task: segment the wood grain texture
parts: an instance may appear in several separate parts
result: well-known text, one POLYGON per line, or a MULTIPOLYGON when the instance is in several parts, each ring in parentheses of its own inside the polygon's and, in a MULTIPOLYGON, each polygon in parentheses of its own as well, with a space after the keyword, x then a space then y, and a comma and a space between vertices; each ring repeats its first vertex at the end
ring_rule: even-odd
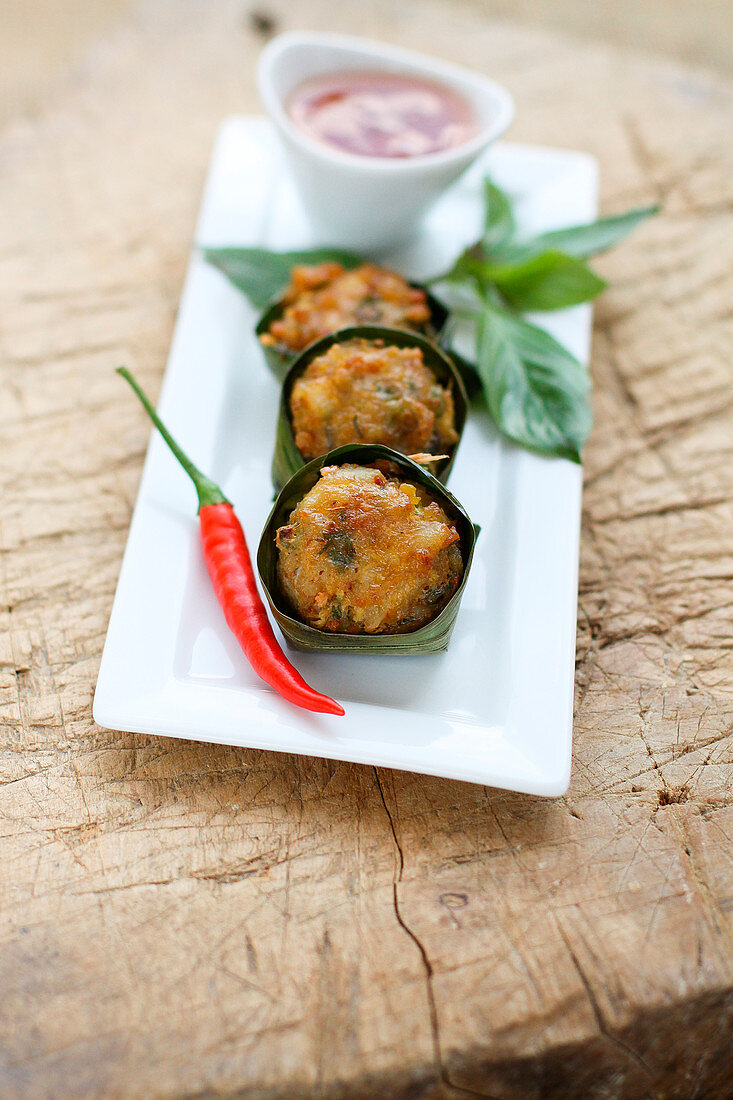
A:
POLYGON ((604 210, 660 199, 665 214, 598 265, 613 284, 597 308, 593 361, 596 425, 586 452, 573 779, 568 797, 552 802, 388 770, 103 731, 91 721, 91 698, 149 428, 111 370, 122 360, 156 393, 164 366, 207 160, 220 117, 255 107, 252 64, 261 42, 240 2, 151 0, 115 35, 101 42, 34 119, 17 119, 0 138, 0 357, 2 509, 0 513, 0 814, 4 844, 0 884, 0 1094, 4 1097, 395 1097, 428 1100, 474 1095, 512 1100, 730 1097, 733 990, 731 954, 731 628, 733 432, 731 422, 733 191, 730 141, 733 95, 718 78, 484 19, 479 5, 456 9, 446 2, 341 5, 310 0, 274 9, 283 27, 330 27, 407 43, 477 67, 505 81, 518 100, 514 139, 587 149, 600 157, 604 210))

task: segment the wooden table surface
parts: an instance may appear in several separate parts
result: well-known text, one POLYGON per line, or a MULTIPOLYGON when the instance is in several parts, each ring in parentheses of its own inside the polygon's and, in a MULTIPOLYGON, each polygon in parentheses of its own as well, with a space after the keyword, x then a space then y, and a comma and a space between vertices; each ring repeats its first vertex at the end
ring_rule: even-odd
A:
POLYGON ((586 452, 573 777, 568 797, 548 801, 383 769, 103 731, 91 721, 92 694, 149 429, 111 369, 123 360, 157 393, 216 125, 228 113, 257 109, 252 65, 262 41, 239 0, 152 0, 103 41, 35 116, 8 125, 0 141, 0 346, 1 364, 0 792, 3 844, 0 877, 0 1094, 4 1097, 309 1097, 681 1098, 730 1097, 732 1026, 730 772, 733 431, 731 425, 733 250, 732 93, 719 77, 484 19, 479 4, 365 2, 336 8, 323 0, 278 6, 283 26, 329 27, 407 43, 491 73, 508 85, 519 105, 512 139, 589 150, 600 159, 604 211, 660 199, 665 213, 598 265, 614 284, 597 306, 593 360, 596 424, 586 452))

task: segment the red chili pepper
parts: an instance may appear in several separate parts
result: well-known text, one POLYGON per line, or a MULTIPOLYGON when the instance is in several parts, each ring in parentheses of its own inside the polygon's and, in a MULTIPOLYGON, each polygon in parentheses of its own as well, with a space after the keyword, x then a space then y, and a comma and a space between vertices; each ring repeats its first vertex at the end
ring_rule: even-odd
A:
POLYGON ((131 386, 171 450, 192 480, 197 491, 199 506, 198 510, 204 557, 217 599, 224 613, 227 623, 239 642, 255 673, 286 699, 307 710, 344 716, 344 708, 334 700, 312 689, 287 659, 277 641, 258 592, 244 533, 231 505, 219 487, 199 470, 184 453, 166 429, 149 400, 129 371, 121 367, 117 371, 131 386))

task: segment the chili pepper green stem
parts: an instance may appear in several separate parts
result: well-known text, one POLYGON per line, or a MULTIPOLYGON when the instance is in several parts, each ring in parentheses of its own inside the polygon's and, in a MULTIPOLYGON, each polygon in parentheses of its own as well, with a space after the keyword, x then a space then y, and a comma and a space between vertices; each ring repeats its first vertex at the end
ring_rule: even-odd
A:
POLYGON ((129 384, 140 400, 154 424, 181 465, 188 474, 193 482, 198 496, 198 511, 210 504, 230 503, 218 485, 200 471, 179 446, 160 419, 154 407, 146 395, 128 369, 124 367, 118 367, 117 371, 129 384))

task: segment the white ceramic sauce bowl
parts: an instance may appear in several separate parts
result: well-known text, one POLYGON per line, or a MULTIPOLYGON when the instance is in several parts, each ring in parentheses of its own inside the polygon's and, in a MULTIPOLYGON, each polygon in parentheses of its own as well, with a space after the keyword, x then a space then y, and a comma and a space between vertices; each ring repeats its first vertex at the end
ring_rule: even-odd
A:
POLYGON ((302 200, 321 243, 377 252, 410 238, 429 207, 510 124, 514 112, 513 99, 503 87, 475 72, 402 49, 347 36, 313 33, 287 33, 273 39, 262 52, 258 68, 258 87, 263 104, 282 138, 302 200), (465 143, 440 152, 404 158, 379 158, 343 152, 307 135, 294 124, 285 107, 292 92, 302 81, 331 72, 351 71, 373 70, 404 74, 444 84, 468 100, 477 121, 477 134, 465 143))

